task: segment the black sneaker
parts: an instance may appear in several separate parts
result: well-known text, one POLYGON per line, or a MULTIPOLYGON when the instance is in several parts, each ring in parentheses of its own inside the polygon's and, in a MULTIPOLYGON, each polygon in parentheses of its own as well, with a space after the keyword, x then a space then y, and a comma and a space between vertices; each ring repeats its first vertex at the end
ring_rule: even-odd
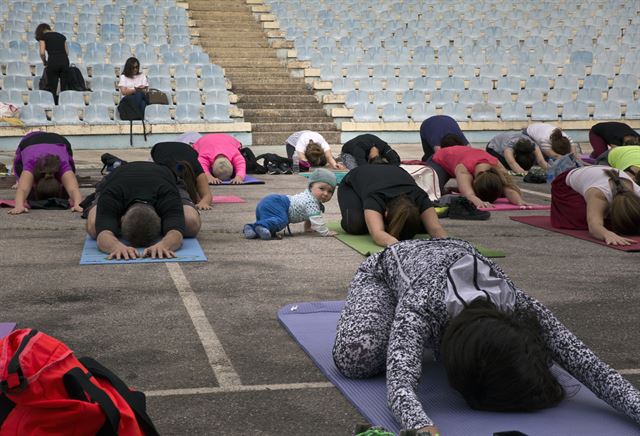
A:
POLYGON ((103 164, 103 167, 100 174, 104 174, 106 169, 106 172, 110 172, 119 166, 123 164, 128 163, 127 162, 109 153, 105 153, 101 156, 101 160, 103 164))
POLYGON ((479 211, 474 204, 470 202, 467 198, 461 196, 451 201, 449 205, 448 212, 448 218, 452 219, 471 220, 488 220, 491 214, 487 211, 479 211))
POLYGON ((272 175, 277 175, 281 174, 281 171, 280 170, 274 163, 268 162, 266 166, 267 172, 267 174, 272 175))

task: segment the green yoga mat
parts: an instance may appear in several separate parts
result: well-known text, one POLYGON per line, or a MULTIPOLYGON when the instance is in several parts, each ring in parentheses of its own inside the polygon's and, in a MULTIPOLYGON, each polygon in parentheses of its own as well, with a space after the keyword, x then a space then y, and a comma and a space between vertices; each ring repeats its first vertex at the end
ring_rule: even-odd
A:
MULTIPOLYGON (((334 173, 336 177, 337 183, 340 183, 344 177, 347 173, 348 172, 334 172, 334 173)), ((313 171, 309 172, 303 173, 298 173, 302 176, 306 178, 309 178, 311 175, 313 171)))
MULTIPOLYGON (((370 235, 352 235, 345 233, 341 227, 339 222, 327 222, 327 227, 331 230, 338 232, 339 233, 335 237, 348 246, 365 256, 368 256, 372 254, 383 250, 383 247, 376 245, 370 235)), ((506 256, 504 252, 487 248, 474 244, 475 248, 483 255, 490 258, 498 258, 506 256)), ((414 237, 414 239, 425 239, 429 238, 429 234, 419 234, 414 237)))

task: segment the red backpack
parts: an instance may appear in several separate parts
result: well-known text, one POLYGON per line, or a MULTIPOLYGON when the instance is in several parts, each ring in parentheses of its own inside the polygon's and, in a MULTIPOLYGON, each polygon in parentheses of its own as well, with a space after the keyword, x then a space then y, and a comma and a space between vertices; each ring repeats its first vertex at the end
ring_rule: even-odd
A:
POLYGON ((65 344, 43 333, 30 329, 21 329, 14 332, 0 340, 0 434, 4 436, 33 435, 100 435, 141 436, 158 434, 147 414, 144 394, 130 389, 117 376, 94 360, 89 358, 77 359, 65 344))

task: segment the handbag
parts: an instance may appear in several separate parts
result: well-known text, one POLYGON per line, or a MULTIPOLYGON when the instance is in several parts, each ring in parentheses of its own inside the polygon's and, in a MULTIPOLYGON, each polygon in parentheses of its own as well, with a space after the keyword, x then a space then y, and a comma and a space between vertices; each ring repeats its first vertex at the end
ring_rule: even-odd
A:
POLYGON ((148 104, 155 104, 168 105, 169 103, 167 95, 163 92, 155 88, 151 88, 146 91, 146 95, 148 100, 148 104))

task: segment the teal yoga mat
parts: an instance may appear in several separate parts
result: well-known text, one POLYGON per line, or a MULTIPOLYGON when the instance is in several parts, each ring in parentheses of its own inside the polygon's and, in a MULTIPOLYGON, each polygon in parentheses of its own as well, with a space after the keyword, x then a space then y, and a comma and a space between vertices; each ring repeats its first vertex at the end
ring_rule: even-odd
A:
MULTIPOLYGON (((81 254, 80 265, 113 264, 148 263, 171 262, 206 262, 207 258, 204 253, 197 239, 193 238, 185 238, 181 248, 175 252, 177 257, 168 259, 137 258, 130 260, 107 260, 108 255, 102 252, 98 249, 96 241, 87 236, 84 242, 84 246, 81 254)), ((141 253, 143 249, 138 249, 141 253)))
MULTIPOLYGON (((344 177, 347 173, 348 172, 334 172, 335 175, 337 180, 337 183, 340 183, 344 177)), ((308 179, 311 175, 313 171, 312 169, 310 172, 300 173, 299 174, 304 177, 308 179)))

